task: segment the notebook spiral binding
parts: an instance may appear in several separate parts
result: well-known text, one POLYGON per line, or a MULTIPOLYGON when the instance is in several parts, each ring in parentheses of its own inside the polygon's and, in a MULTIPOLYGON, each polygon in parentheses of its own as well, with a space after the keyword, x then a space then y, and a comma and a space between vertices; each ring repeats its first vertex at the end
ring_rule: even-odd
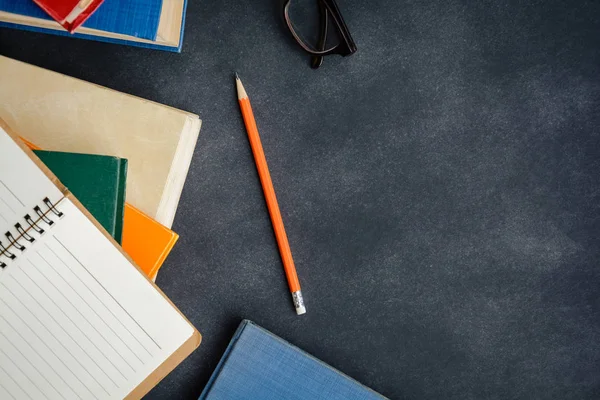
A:
MULTIPOLYGON (((43 201, 44 206, 37 205, 32 209, 35 213, 33 219, 30 214, 26 214, 23 218, 27 225, 23 226, 20 222, 14 225, 15 234, 8 230, 4 235, 8 241, 7 246, 0 240, 0 255, 10 260, 16 259, 18 255, 14 253, 13 247, 22 252, 32 243, 36 240, 33 236, 28 233, 30 230, 34 230, 40 236, 44 234, 48 228, 54 225, 55 221, 49 217, 52 213, 56 218, 61 218, 64 214, 55 208, 57 207, 46 197, 43 201), (41 208, 45 206, 47 210, 44 212, 41 208), (27 241, 27 245, 22 243, 27 241)), ((3 269, 8 265, 0 259, 0 268, 3 269)))

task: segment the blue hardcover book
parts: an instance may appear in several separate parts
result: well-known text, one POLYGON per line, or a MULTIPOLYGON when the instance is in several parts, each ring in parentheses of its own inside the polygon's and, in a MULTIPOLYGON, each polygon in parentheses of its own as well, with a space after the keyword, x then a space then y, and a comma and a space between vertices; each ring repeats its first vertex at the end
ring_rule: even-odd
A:
POLYGON ((106 0, 87 21, 72 34, 67 32, 31 0, 0 0, 0 9, 3 13, 0 17, 0 26, 61 35, 66 36, 146 47, 179 52, 183 41, 185 13, 188 0, 106 0))
POLYGON ((210 380, 200 397, 200 400, 282 400, 315 400, 319 399, 338 400, 381 400, 385 398, 326 364, 248 320, 244 320, 236 332, 210 380))

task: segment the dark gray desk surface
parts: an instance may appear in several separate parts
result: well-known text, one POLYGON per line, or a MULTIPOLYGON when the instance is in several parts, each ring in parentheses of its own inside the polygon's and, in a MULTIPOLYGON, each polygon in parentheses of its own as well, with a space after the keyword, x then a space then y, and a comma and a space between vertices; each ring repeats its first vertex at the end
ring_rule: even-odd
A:
POLYGON ((197 399, 241 318, 251 319, 387 396, 396 399, 599 399, 600 389, 600 4, 596 1, 382 1, 338 0, 360 49, 353 58, 329 58, 321 71, 309 70, 306 57, 291 42, 279 18, 278 1, 193 0, 189 3, 183 54, 175 54, 1 29, 0 50, 2 54, 199 114, 204 123, 174 227, 182 236, 157 282, 205 336, 202 346, 147 397, 153 399, 197 399), (253 103, 306 298, 308 315, 295 317, 279 257, 234 93, 233 71, 241 74, 253 103))

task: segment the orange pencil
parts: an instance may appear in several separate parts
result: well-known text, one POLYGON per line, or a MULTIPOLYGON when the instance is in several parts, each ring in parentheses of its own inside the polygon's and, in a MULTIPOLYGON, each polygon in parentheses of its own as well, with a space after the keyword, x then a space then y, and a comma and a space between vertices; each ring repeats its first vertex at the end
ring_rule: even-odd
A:
POLYGON ((250 102, 247 94, 236 72, 236 82, 238 98, 242 114, 246 128, 262 187, 282 260, 287 279, 296 311, 299 316, 307 312, 304 304, 299 281, 289 245, 283 222, 272 182, 250 102))

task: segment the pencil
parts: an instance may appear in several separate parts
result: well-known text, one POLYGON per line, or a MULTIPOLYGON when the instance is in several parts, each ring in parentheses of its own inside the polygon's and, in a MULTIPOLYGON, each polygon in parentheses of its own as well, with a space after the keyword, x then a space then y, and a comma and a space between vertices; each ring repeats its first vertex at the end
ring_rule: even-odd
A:
POLYGON ((267 205, 285 272, 295 308, 298 315, 306 313, 304 302, 297 273, 290 248, 271 178, 255 120, 248 96, 239 77, 236 72, 236 84, 239 103, 257 169, 267 205))

